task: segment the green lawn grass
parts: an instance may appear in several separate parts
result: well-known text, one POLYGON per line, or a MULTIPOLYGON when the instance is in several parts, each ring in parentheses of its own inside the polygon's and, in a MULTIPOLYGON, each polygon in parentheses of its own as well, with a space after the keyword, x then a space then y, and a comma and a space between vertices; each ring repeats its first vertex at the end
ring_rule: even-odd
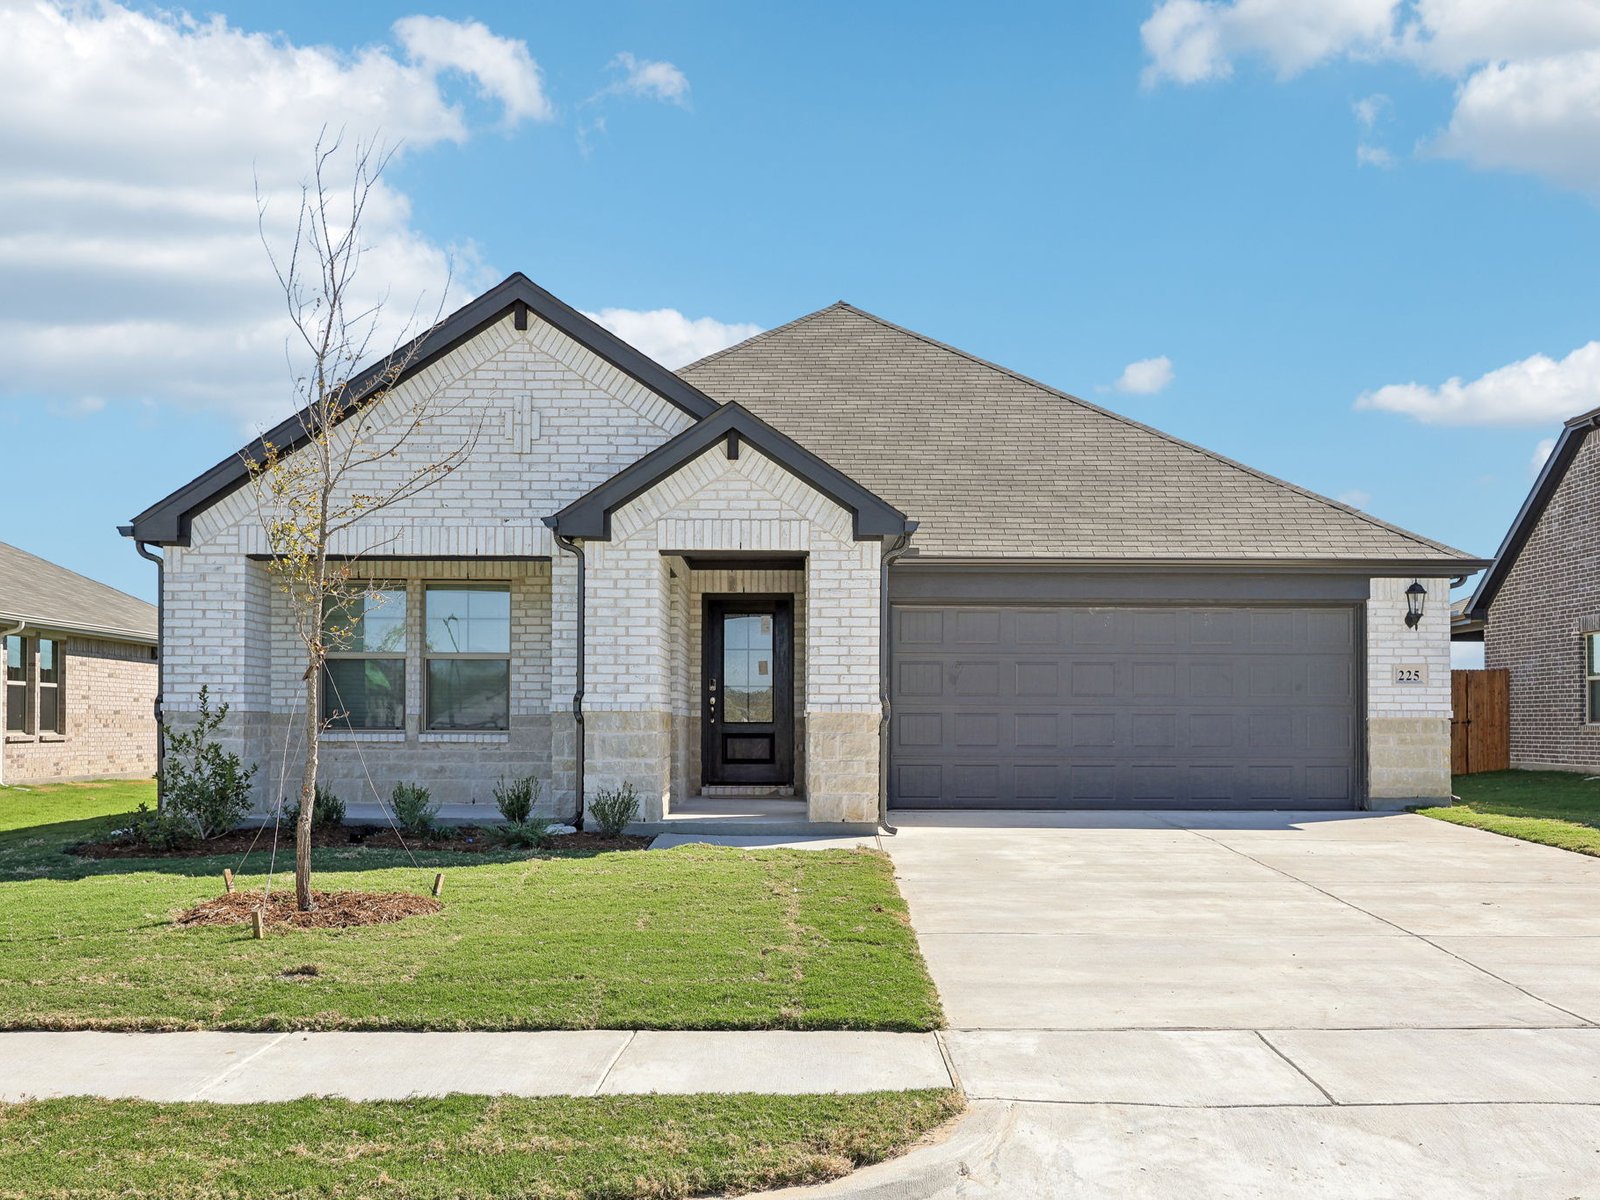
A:
POLYGON ((1449 807, 1420 810, 1424 815, 1513 837, 1600 857, 1600 780, 1573 773, 1511 770, 1454 777, 1453 789, 1462 802, 1449 807))
MULTIPOLYGON (((933 1029, 944 1022, 885 857, 867 851, 757 851, 691 845, 668 851, 558 855, 427 853, 414 866, 404 852, 353 848, 316 851, 315 882, 322 889, 426 891, 436 869, 446 875, 443 912, 390 925, 340 930, 274 930, 257 942, 241 927, 177 928, 173 915, 222 891, 221 870, 231 866, 245 889, 263 886, 269 856, 91 861, 64 854, 63 846, 99 834, 151 792, 148 782, 0 791, 0 1028, 212 1029, 933 1029)), ((281 851, 274 887, 290 886, 281 851)))
POLYGON ((387 1200, 474 1200, 491 1197, 612 1200, 728 1194, 831 1179, 899 1152, 959 1111, 963 1103, 953 1090, 839 1096, 649 1096, 521 1099, 460 1096, 392 1103, 316 1099, 246 1106, 68 1099, 0 1106, 0 1197, 158 1197, 169 1200, 227 1197, 383 1197, 387 1200))

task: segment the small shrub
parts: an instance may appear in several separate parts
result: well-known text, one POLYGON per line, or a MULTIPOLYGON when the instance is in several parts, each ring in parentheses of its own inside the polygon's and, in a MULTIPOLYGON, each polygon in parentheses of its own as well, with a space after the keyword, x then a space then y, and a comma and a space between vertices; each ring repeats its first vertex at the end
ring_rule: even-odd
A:
POLYGON ((620 836, 627 825, 638 818, 640 804, 633 785, 625 782, 620 788, 599 790, 591 802, 589 810, 605 835, 612 838, 620 836))
POLYGON ((169 810, 156 810, 141 802, 133 815, 127 828, 118 832, 118 839, 140 846, 160 850, 173 850, 182 848, 191 843, 195 836, 193 828, 187 820, 177 816, 169 810))
POLYGON ((532 817, 525 820, 509 822, 495 828, 491 833, 498 842, 509 847, 521 848, 548 849, 552 843, 551 820, 544 818, 532 817))
POLYGON ((250 783, 257 770, 256 764, 245 769, 239 756, 224 750, 214 736, 225 720, 230 707, 225 703, 214 711, 210 705, 208 687, 203 685, 199 692, 200 709, 195 725, 183 731, 166 725, 167 748, 163 768, 159 777, 164 815, 187 823, 201 840, 216 837, 237 827, 251 808, 250 783))
POLYGON ((519 825, 527 822, 539 800, 541 789, 540 781, 532 774, 509 782, 503 778, 494 785, 493 794, 501 816, 510 824, 519 825))
MULTIPOLYGON (((342 799, 319 782, 315 787, 312 815, 313 826, 321 827, 342 825, 346 816, 346 806, 342 799)), ((297 825, 300 814, 300 804, 297 796, 295 801, 283 809, 283 821, 289 825, 297 825)))
POLYGON ((426 835, 438 832, 435 820, 439 805, 432 801, 429 789, 416 784, 398 783, 392 792, 391 801, 396 820, 404 831, 417 835, 426 835))

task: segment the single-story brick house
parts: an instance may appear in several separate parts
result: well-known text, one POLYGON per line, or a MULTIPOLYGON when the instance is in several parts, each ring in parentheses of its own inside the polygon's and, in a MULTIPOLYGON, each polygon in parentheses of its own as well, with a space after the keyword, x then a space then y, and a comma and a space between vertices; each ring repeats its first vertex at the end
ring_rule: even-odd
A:
POLYGON ((1459 636, 1483 637, 1485 667, 1510 670, 1510 757, 1513 768, 1600 772, 1600 439, 1592 435, 1600 421, 1600 408, 1568 420, 1494 559, 1462 613, 1459 636))
POLYGON ((9 545, 0 542, 0 628, 5 654, 5 732, 0 754, 0 783, 21 784, 101 777, 148 777, 156 771, 157 609, 152 605, 9 545))
MULTIPOLYGON (((571 813, 575 794, 632 782, 651 822, 757 795, 815 825, 870 825, 884 807, 1035 808, 1111 807, 1360 808, 1448 796, 1449 582, 1483 563, 839 302, 672 373, 518 274, 455 313, 413 346, 397 390, 448 402, 435 453, 482 429, 469 464, 342 544, 382 586, 365 647, 329 664, 332 689, 351 692, 324 756, 325 774, 348 799, 413 778, 450 804, 483 803, 497 777, 531 771, 543 778, 551 812, 571 813)), ((230 458, 139 515, 123 532, 163 548, 167 709, 191 710, 202 684, 231 704, 234 738, 269 790, 289 747, 299 668, 241 458, 230 458)), ((281 446, 300 435, 295 418, 265 436, 281 446)))

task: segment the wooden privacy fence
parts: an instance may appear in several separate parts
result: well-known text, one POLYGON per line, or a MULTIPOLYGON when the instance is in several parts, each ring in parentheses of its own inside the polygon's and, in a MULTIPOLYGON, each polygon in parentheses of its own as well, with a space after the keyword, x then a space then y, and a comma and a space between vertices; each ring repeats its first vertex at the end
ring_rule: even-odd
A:
POLYGON ((1456 775, 1509 769, 1509 673, 1506 669, 1452 670, 1451 772, 1456 775))

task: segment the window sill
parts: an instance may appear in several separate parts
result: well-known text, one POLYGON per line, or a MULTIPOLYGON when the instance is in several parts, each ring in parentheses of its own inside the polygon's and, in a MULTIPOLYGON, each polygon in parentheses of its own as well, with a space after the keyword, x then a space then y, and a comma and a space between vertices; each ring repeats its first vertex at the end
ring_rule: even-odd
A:
POLYGON ((67 735, 61 734, 40 734, 37 741, 44 743, 60 743, 68 740, 67 735))
POLYGON ((419 736, 419 741, 426 743, 507 743, 509 739, 509 731, 424 731, 419 736))
POLYGON ((322 733, 322 740, 326 742, 403 742, 407 739, 405 732, 400 730, 327 730, 322 733))
POLYGON ((5 744, 32 744, 37 740, 33 735, 17 733, 9 733, 5 735, 5 744))

